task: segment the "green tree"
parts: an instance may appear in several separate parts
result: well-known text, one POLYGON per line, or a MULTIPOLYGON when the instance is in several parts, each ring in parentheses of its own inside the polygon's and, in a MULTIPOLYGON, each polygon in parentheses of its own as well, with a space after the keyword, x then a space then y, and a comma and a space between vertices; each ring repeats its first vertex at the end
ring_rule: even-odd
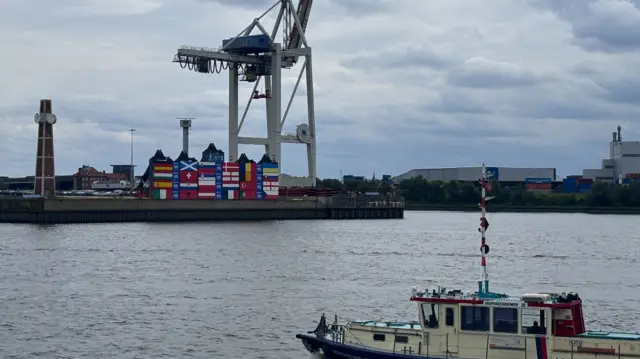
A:
MULTIPOLYGON (((487 195, 496 197, 489 203, 493 205, 533 206, 589 206, 606 207, 610 206, 633 207, 640 207, 640 182, 635 182, 629 185, 614 185, 602 182, 594 183, 589 193, 537 193, 525 190, 522 185, 505 188, 497 182, 492 182, 487 195)), ((392 193, 403 196, 408 202, 430 204, 454 204, 474 206, 480 202, 480 184, 475 182, 468 182, 450 181, 445 183, 441 181, 428 181, 422 177, 415 177, 400 182, 394 190, 389 184, 379 180, 364 180, 360 181, 348 180, 344 182, 334 179, 324 179, 318 181, 318 188, 345 189, 360 192, 392 193)))
POLYGON ((612 188, 611 184, 603 182, 598 182, 593 184, 591 189, 587 197, 587 203, 592 206, 605 207, 613 205, 612 196, 612 188))

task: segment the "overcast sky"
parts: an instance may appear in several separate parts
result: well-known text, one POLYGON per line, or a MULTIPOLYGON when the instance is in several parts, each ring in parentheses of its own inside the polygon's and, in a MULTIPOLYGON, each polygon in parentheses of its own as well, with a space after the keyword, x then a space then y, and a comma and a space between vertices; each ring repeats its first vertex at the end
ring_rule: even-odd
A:
MULTIPOLYGON (((572 174, 586 167, 599 167, 616 125, 623 125, 623 139, 640 140, 640 0, 315 0, 307 35, 314 52, 314 59, 319 177, 336 177, 340 174, 399 174, 412 168, 470 166, 485 162, 493 166, 557 167, 560 175, 572 174)), ((71 174, 84 163, 110 171, 110 164, 129 163, 129 128, 136 128, 135 161, 142 168, 158 147, 174 158, 181 148, 181 133, 176 116, 195 117, 191 139, 191 153, 199 153, 210 141, 227 151, 227 75, 199 75, 170 62, 180 44, 214 47, 240 31, 273 2, 266 0, 0 0, 0 175, 16 176, 34 173, 36 129, 33 119, 40 98, 51 98, 58 122, 55 126, 56 173, 71 174)), ((283 172, 300 175, 306 173, 305 147, 300 145, 283 145, 283 172)), ((264 103, 258 102, 243 127, 242 135, 262 135, 265 130, 264 103)), ((297 97, 284 129, 291 130, 304 119, 305 97, 297 97)), ((289 94, 298 70, 284 71, 285 96, 289 94)), ((244 146, 239 149, 254 158, 261 156, 260 147, 244 146)), ((247 99, 250 88, 241 88, 241 98, 247 99)), ((273 25, 275 14, 265 21, 266 26, 273 25)))

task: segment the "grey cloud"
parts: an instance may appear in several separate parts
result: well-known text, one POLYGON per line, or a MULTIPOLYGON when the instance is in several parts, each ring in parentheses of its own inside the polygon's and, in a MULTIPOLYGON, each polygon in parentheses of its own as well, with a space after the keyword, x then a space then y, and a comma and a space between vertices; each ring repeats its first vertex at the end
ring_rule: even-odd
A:
POLYGON ((435 51, 427 45, 407 46, 393 46, 385 48, 381 51, 362 54, 351 55, 341 62, 344 66, 354 68, 380 68, 380 70, 391 69, 424 68, 443 69, 453 65, 456 61, 445 54, 441 54, 435 51))
POLYGON ((598 84, 603 88, 605 92, 603 96, 606 100, 617 103, 636 106, 640 105, 640 77, 636 76, 627 77, 615 79, 611 78, 598 81, 598 84))
POLYGON ((456 68, 449 71, 446 77, 449 84, 460 87, 477 88, 499 88, 532 86, 546 80, 543 76, 537 75, 528 70, 512 64, 494 61, 482 58, 473 58, 456 68))
POLYGON ((625 71, 625 68, 633 68, 638 65, 635 61, 627 64, 622 68, 611 68, 605 64, 594 62, 583 62, 571 69, 571 73, 590 79, 597 86, 600 91, 595 95, 601 99, 616 104, 632 106, 640 106, 640 76, 634 71, 625 71))
MULTIPOLYGON (((386 10, 392 3, 387 0, 329 0, 332 6, 343 8, 352 15, 365 15, 386 10)), ((262 8, 266 9, 277 2, 277 0, 198 0, 194 0, 201 2, 217 3, 228 6, 233 6, 245 8, 262 8)), ((297 5, 298 0, 293 0, 294 5, 297 5)))
POLYGON ((351 14, 355 16, 362 15, 366 15, 374 13, 381 12, 388 10, 390 6, 392 6, 394 2, 386 0, 331 0, 332 4, 339 6, 343 8, 351 14))
POLYGON ((464 93, 447 91, 439 94, 439 99, 433 103, 425 106, 425 110, 428 111, 440 113, 461 114, 461 113, 468 114, 487 114, 492 112, 488 107, 475 100, 469 96, 462 94, 464 93))
POLYGON ((596 51, 614 53, 640 50, 640 1, 636 0, 613 1, 609 0, 528 0, 535 6, 552 10, 558 17, 571 25, 575 44, 587 51, 596 51))

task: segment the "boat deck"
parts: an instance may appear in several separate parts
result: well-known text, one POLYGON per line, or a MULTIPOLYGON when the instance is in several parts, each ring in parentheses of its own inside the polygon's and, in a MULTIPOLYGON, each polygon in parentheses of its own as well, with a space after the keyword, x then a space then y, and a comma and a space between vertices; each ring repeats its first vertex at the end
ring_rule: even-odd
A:
POLYGON ((393 322, 371 321, 351 321, 350 324, 375 327, 389 328, 402 329, 409 329, 407 330, 416 329, 421 329, 420 323, 416 321, 398 322, 393 322))
POLYGON ((579 335, 579 337, 586 338, 602 339, 623 340, 629 340, 640 341, 640 333, 636 333, 612 332, 592 331, 588 331, 579 335))

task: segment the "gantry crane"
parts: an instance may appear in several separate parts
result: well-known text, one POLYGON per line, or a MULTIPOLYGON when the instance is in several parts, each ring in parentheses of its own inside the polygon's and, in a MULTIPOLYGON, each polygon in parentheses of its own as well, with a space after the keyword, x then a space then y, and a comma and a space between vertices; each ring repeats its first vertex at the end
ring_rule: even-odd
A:
POLYGON ((229 77, 229 157, 231 162, 238 159, 238 144, 264 145, 267 155, 273 160, 281 164, 281 143, 298 143, 307 145, 308 174, 311 185, 315 186, 316 178, 316 139, 314 101, 312 59, 312 53, 305 34, 313 0, 299 0, 298 7, 294 7, 293 0, 278 0, 275 4, 253 21, 235 37, 223 40, 222 47, 215 49, 185 46, 179 48, 173 60, 185 68, 201 73, 218 73, 228 69, 229 77), (297 126, 296 133, 281 133, 303 74, 306 74, 307 122, 297 126), (262 100, 266 101, 267 133, 266 137, 248 137, 240 136, 241 129, 253 100, 262 100), (282 69, 291 69, 298 61, 299 57, 304 57, 304 61, 286 108, 282 115, 282 69), (239 120, 239 81, 253 82, 255 83, 241 118, 239 120), (260 22, 266 15, 280 6, 275 24, 269 34, 260 22), (263 77, 265 89, 264 94, 257 90, 263 77), (282 42, 275 41, 281 28, 282 42), (259 31, 257 35, 251 35, 254 30, 259 31))

